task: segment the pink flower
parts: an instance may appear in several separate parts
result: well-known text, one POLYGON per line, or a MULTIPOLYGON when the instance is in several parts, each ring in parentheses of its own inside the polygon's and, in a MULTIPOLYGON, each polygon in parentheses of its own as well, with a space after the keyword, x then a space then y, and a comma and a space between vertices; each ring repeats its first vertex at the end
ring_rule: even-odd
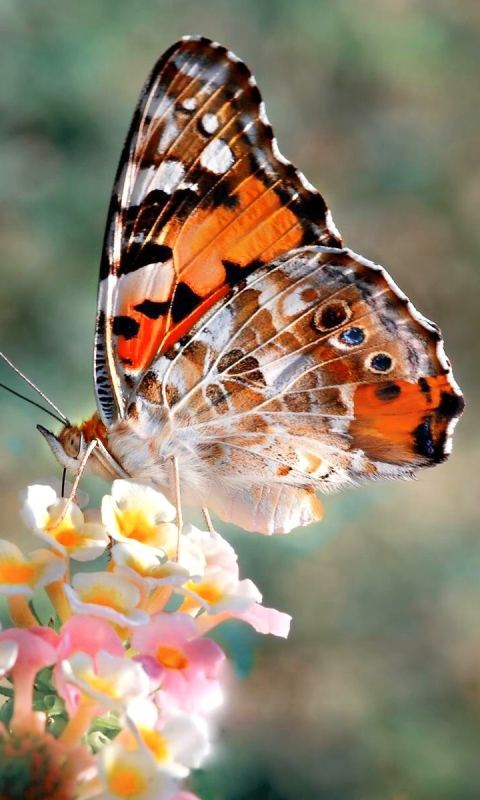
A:
POLYGON ((199 637, 198 629, 194 620, 184 614, 159 612, 149 623, 134 630, 131 641, 132 646, 138 653, 135 659, 140 660, 151 679, 161 683, 162 695, 163 700, 189 712, 197 711, 201 713, 216 707, 222 699, 218 678, 225 656, 220 647, 213 641, 199 637))
POLYGON ((17 732, 21 730, 32 731, 43 728, 44 720, 44 715, 38 716, 32 710, 34 680, 39 670, 56 662, 57 658, 57 650, 52 641, 52 632, 48 629, 40 626, 30 630, 18 629, 8 629, 0 633, 0 642, 4 641, 15 642, 18 647, 17 657, 10 671, 13 678, 15 692, 14 697, 14 711, 10 727, 17 732))
POLYGON ((62 670, 61 661, 70 657, 73 653, 82 652, 90 656, 95 660, 95 656, 102 650, 120 658, 125 655, 125 648, 120 638, 106 621, 101 619, 79 614, 70 618, 62 627, 58 655, 58 662, 54 669, 55 685, 60 695, 64 698, 70 713, 79 705, 80 691, 76 686, 66 683, 62 670))
POLYGON ((197 628, 201 634, 205 634, 210 630, 226 620, 234 618, 240 619, 250 624, 258 633, 275 635, 283 638, 287 638, 290 630, 291 616, 283 612, 273 609, 263 607, 260 603, 254 603, 250 608, 245 611, 223 611, 217 614, 203 614, 196 619, 197 628))

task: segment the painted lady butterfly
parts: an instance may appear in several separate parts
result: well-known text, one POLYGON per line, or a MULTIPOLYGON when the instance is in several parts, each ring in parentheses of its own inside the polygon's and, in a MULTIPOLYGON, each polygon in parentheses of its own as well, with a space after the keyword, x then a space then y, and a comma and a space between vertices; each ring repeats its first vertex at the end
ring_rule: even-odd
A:
POLYGON ((255 80, 244 63, 224 47, 201 37, 184 37, 161 57, 142 92, 120 161, 109 212, 101 265, 93 368, 99 412, 79 426, 66 426, 58 436, 41 429, 58 460, 69 470, 76 473, 92 441, 97 443, 88 466, 106 478, 127 477, 151 484, 172 496, 171 463, 178 464, 183 498, 249 530, 283 532, 320 518, 321 506, 315 494, 369 478, 410 478, 416 469, 441 462, 448 455, 454 426, 463 409, 463 397, 453 378, 438 327, 419 314, 383 268, 345 249, 322 196, 279 151, 255 80))

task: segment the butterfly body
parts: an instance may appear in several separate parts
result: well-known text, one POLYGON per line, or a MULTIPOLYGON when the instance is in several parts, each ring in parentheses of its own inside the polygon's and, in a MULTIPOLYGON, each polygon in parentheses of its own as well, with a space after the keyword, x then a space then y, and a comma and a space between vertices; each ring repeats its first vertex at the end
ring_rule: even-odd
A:
POLYGON ((178 462, 183 501, 211 508, 223 518, 251 530, 276 533, 318 519, 322 510, 314 492, 335 489, 370 478, 408 478, 419 468, 440 462, 448 455, 453 428, 464 403, 454 380, 438 328, 419 314, 383 268, 344 248, 322 196, 280 153, 254 80, 244 64, 224 48, 205 39, 192 37, 175 44, 157 64, 142 94, 118 170, 104 244, 95 345, 95 377, 98 411, 72 438, 70 429, 48 443, 70 470, 93 438, 99 443, 91 458, 91 467, 108 478, 123 476, 151 484, 172 496, 171 460, 178 462))

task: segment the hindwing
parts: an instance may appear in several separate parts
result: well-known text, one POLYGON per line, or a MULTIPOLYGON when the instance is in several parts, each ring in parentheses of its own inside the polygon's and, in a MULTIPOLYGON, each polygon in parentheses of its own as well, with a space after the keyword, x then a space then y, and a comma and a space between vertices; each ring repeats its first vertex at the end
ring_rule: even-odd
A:
POLYGON ((454 380, 438 328, 420 315, 383 269, 348 250, 314 247, 293 251, 250 276, 228 301, 216 305, 193 330, 190 342, 176 354, 160 355, 138 389, 138 400, 149 415, 156 406, 167 408, 177 428, 187 434, 188 447, 204 462, 213 479, 208 503, 220 516, 248 528, 268 532, 289 529, 319 516, 314 490, 327 491, 371 477, 410 478, 416 469, 441 462, 450 451, 451 435, 464 401, 454 380))

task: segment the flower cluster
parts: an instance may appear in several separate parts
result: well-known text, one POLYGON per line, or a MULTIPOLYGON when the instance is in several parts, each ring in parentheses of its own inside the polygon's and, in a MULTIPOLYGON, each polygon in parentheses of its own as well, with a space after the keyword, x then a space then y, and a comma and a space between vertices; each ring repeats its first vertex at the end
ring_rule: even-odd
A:
POLYGON ((12 625, 0 632, 0 692, 4 699, 0 712, 0 797, 79 800, 195 800, 194 795, 181 789, 181 782, 204 761, 210 749, 211 714, 222 701, 222 671, 226 657, 219 645, 205 635, 223 621, 233 617, 247 621, 259 632, 287 636, 290 619, 288 615, 262 606, 260 592, 250 580, 240 580, 236 553, 217 532, 205 532, 186 524, 180 533, 174 523, 175 510, 163 495, 147 487, 118 479, 97 510, 82 511, 86 498, 69 502, 50 485, 31 485, 23 496, 22 520, 45 545, 25 556, 15 544, 0 539, 0 594, 6 597, 12 625), (53 607, 49 623, 42 625, 38 614, 43 590, 53 607), (96 571, 82 571, 82 564, 101 558, 96 571))

